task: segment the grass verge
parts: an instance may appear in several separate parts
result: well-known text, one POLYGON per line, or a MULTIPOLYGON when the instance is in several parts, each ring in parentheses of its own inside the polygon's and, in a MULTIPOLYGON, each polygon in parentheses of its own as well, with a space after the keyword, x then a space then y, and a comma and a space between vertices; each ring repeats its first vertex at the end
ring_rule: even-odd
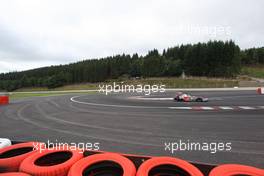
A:
POLYGON ((218 79, 214 78, 216 79, 201 78, 203 77, 197 78, 187 78, 185 79, 172 77, 170 78, 152 78, 136 80, 130 80, 124 81, 123 85, 124 84, 151 84, 149 85, 159 84, 166 85, 166 88, 220 88, 233 87, 238 85, 238 81, 236 80, 218 79))
MULTIPOLYGON (((10 100, 15 100, 27 98, 36 97, 41 97, 56 96, 65 95, 75 93, 73 92, 60 92, 62 93, 58 92, 42 92, 44 93, 36 92, 38 93, 30 92, 13 92, 11 93, 10 94, 10 100)), ((96 92, 82 92, 82 94, 93 94, 96 92)))
MULTIPOLYGON (((142 85, 147 85, 145 84, 152 85, 166 85, 166 88, 219 88, 234 87, 239 85, 239 81, 238 80, 226 79, 210 78, 202 77, 191 77, 184 79, 176 77, 154 77, 152 78, 130 79, 121 79, 107 80, 106 82, 98 83, 88 83, 78 84, 68 85, 53 89, 44 88, 40 87, 34 88, 25 88, 16 90, 16 92, 38 91, 52 91, 85 90, 94 90, 99 89, 99 85, 108 84, 113 84, 114 81, 118 84, 135 85, 141 84, 142 85)), ((41 94, 37 96, 44 96, 41 94)))
POLYGON ((247 75, 251 77, 260 78, 264 79, 264 65, 260 65, 262 66, 250 66, 244 67, 242 68, 242 72, 240 72, 244 75, 247 75))

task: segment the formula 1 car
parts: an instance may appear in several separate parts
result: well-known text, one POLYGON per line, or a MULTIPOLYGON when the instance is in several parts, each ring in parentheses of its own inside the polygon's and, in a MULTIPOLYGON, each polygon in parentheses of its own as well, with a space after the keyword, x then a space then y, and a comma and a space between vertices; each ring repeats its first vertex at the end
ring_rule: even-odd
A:
POLYGON ((194 96, 180 92, 178 92, 174 98, 175 101, 180 102, 207 102, 208 100, 208 98, 206 98, 198 96, 194 96))

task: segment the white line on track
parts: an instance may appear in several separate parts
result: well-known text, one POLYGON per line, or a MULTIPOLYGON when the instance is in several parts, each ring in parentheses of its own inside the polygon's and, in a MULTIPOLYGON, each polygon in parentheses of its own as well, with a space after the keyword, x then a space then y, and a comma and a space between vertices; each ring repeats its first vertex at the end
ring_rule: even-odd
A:
POLYGON ((189 107, 168 107, 169 109, 173 109, 186 110, 191 110, 193 108, 189 107))
POLYGON ((235 109, 229 106, 219 106, 220 109, 225 110, 232 110, 235 109))
POLYGON ((76 98, 82 97, 80 96, 75 96, 70 99, 71 101, 76 103, 89 105, 98 106, 110 107, 125 108, 168 108, 166 107, 161 107, 145 106, 140 106, 124 105, 118 105, 106 104, 92 103, 88 102, 84 102, 76 100, 76 98))
POLYGON ((215 108, 211 107, 201 107, 203 111, 204 110, 215 110, 215 108))
POLYGON ((149 98, 145 97, 138 96, 134 97, 130 97, 130 99, 134 99, 143 100, 157 100, 161 101, 166 100, 173 100, 173 98, 155 98, 147 97, 149 98))
POLYGON ((251 110, 264 109, 264 106, 226 106, 181 106, 170 107, 160 106, 142 106, 124 105, 119 105, 107 104, 103 104, 87 102, 80 101, 76 100, 78 98, 83 96, 73 96, 75 97, 71 97, 70 99, 72 102, 82 104, 96 106, 110 107, 123 108, 138 108, 145 109, 143 108, 150 109, 159 108, 163 109, 167 109, 184 110, 205 110, 203 111, 212 110, 234 110, 238 109, 243 110, 251 110))
POLYGON ((247 110, 252 110, 257 109, 255 107, 245 106, 238 106, 239 108, 247 110))

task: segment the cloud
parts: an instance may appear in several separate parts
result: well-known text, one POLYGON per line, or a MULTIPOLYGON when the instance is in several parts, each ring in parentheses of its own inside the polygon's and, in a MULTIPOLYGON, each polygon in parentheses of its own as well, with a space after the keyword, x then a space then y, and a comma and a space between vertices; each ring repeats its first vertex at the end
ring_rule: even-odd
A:
POLYGON ((0 2, 0 72, 4 72, 14 70, 23 70, 42 66, 67 63, 85 59, 96 58, 123 53, 127 53, 131 54, 137 52, 144 55, 148 50, 155 48, 161 49, 185 43, 195 43, 201 41, 207 41, 211 39, 227 40, 232 39, 243 48, 262 46, 264 41, 263 31, 264 25, 261 21, 264 17, 262 10, 264 5, 264 1, 258 0, 235 0, 231 1, 225 0, 137 0, 103 0, 91 1, 71 0, 67 1, 59 0, 28 0, 26 1, 14 0, 0 2))

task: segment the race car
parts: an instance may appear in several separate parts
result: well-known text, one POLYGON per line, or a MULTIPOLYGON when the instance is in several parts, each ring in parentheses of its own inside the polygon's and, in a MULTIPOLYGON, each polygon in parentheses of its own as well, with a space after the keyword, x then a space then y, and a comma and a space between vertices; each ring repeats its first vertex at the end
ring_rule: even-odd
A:
POLYGON ((182 102, 207 102, 208 100, 208 98, 206 98, 198 96, 193 96, 185 93, 179 92, 178 92, 174 98, 175 101, 182 102))

